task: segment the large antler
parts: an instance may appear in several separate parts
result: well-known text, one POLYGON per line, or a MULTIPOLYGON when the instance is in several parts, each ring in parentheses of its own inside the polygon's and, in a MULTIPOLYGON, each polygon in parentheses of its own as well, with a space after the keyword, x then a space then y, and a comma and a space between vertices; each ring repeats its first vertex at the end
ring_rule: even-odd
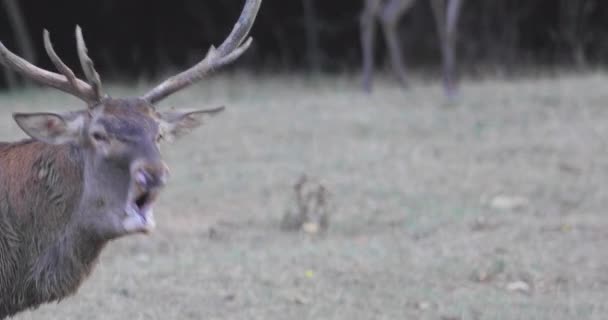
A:
POLYGON ((205 58, 193 67, 174 76, 169 78, 145 94, 142 98, 153 104, 182 89, 202 79, 213 70, 228 64, 239 58, 249 47, 252 41, 251 37, 244 42, 256 18, 262 0, 247 0, 240 16, 231 33, 224 41, 219 48, 211 47, 205 58))
POLYGON ((86 49, 80 28, 77 25, 76 32, 76 36, 78 44, 78 52, 88 83, 77 78, 72 70, 59 58, 54 49, 50 40, 50 36, 48 31, 44 30, 43 34, 45 49, 50 59, 61 74, 48 71, 40 68, 11 52, 0 41, 0 63, 14 70, 24 76, 44 85, 52 87, 75 96, 86 102, 89 106, 93 106, 102 99, 101 82, 99 76, 93 67, 93 63, 86 53, 86 49))

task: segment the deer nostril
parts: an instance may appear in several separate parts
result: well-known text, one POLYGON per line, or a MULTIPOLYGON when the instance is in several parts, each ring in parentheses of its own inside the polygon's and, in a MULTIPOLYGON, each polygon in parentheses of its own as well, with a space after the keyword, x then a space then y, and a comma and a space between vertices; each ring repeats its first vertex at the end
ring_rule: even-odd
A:
POLYGON ((150 171, 142 168, 135 171, 134 178, 135 183, 141 188, 146 189, 151 189, 164 186, 166 183, 168 178, 168 174, 166 170, 150 171))
POLYGON ((142 186, 146 186, 147 182, 146 173, 142 170, 138 170, 135 174, 135 180, 138 185, 144 187, 142 186))
POLYGON ((141 187, 148 188, 153 186, 154 184, 154 178, 150 173, 143 169, 141 169, 136 171, 135 176, 135 180, 137 184, 141 187))

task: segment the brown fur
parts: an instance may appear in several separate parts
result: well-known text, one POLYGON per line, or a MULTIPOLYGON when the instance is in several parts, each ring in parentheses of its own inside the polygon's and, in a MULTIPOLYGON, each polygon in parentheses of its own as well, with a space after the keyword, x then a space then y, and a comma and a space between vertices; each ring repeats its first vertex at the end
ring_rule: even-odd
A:
POLYGON ((81 195, 84 164, 78 149, 71 146, 54 146, 29 140, 12 144, 0 143, 0 228, 0 319, 12 315, 21 310, 73 294, 92 269, 96 259, 105 242, 88 236, 86 231, 75 228, 69 228, 73 219, 72 215, 81 195))

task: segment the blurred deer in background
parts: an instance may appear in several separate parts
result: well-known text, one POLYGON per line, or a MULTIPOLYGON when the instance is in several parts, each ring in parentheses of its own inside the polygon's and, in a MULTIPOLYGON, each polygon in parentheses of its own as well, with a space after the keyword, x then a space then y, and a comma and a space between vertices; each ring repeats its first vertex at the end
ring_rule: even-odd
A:
POLYGON ((58 57, 51 43, 49 34, 45 29, 44 40, 46 52, 60 73, 56 73, 41 69, 13 53, 0 43, 0 61, 3 65, 32 80, 70 94, 84 101, 88 105, 86 109, 64 113, 14 113, 14 119, 22 130, 33 139, 12 143, 0 143, 0 319, 47 302, 60 300, 74 293, 92 270, 101 251, 109 241, 131 234, 150 232, 155 226, 152 208, 167 179, 168 170, 161 157, 158 144, 162 141, 177 137, 200 125, 203 118, 221 111, 223 108, 184 111, 174 110, 163 112, 157 110, 156 103, 206 77, 213 71, 238 59, 250 46, 252 39, 247 37, 261 5, 261 0, 247 0, 240 17, 230 34, 218 48, 211 47, 205 58, 193 67, 166 80, 140 97, 113 98, 104 93, 101 81, 88 54, 80 28, 76 28, 77 50, 86 80, 78 79, 70 68, 58 57))
MULTIPOLYGON (((372 88, 372 80, 374 68, 374 54, 376 23, 376 19, 380 20, 392 65, 400 82, 406 87, 408 82, 406 68, 398 35, 398 23, 401 17, 407 13, 415 4, 417 0, 365 0, 360 22, 361 34, 361 43, 363 55, 363 89, 370 92, 372 88)), ((442 60, 443 83, 445 92, 448 97, 453 97, 456 93, 455 64, 455 43, 457 32, 457 24, 463 0, 429 0, 432 8, 440 44, 442 60)))

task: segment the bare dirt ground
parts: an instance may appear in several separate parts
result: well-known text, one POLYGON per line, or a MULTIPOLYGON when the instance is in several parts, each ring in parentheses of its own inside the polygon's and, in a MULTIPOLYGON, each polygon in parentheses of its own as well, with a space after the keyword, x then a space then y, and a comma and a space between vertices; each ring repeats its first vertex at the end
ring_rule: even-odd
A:
MULTIPOLYGON (((608 215, 608 187, 608 75, 601 73, 517 80, 467 80, 457 105, 446 105, 437 84, 419 81, 406 93, 387 80, 379 81, 372 96, 359 93, 355 77, 310 78, 283 76, 257 78, 241 74, 216 78, 171 99, 166 105, 181 107, 214 107, 225 103, 228 110, 191 135, 162 149, 172 169, 172 179, 156 210, 158 229, 153 235, 127 238, 112 243, 103 253, 97 269, 75 297, 19 315, 16 319, 487 319, 608 319, 608 215), (302 172, 321 178, 332 193, 335 207, 328 235, 321 237, 279 231, 279 224, 291 192, 291 186, 302 172)), ((12 111, 63 110, 80 107, 79 102, 60 93, 34 90, 0 96, 0 135, 4 141, 23 137, 9 116, 12 111)), ((116 87, 108 89, 114 96, 141 93, 143 88, 116 87)))

